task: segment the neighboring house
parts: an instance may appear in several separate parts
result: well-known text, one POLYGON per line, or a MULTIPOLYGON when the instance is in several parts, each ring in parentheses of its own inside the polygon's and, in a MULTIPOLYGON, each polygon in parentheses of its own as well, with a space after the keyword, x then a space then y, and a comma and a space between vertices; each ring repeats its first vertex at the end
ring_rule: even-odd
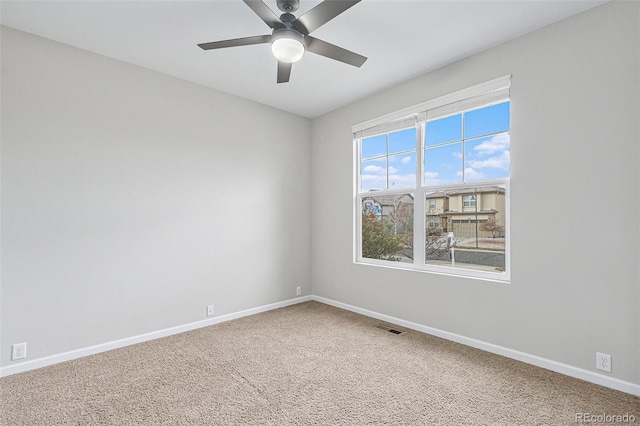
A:
MULTIPOLYGON (((444 233, 453 232, 455 237, 464 238, 472 238, 477 236, 481 238, 504 237, 505 213, 505 191, 503 187, 487 186, 475 188, 475 191, 467 189, 434 192, 427 195, 425 200, 427 213, 426 224, 428 232, 439 235, 444 233), (495 222, 499 231, 493 232, 488 230, 484 231, 478 227, 489 220, 495 222)), ((412 214, 414 201, 411 194, 377 196, 373 194, 363 199, 363 213, 368 214, 374 214, 382 218, 391 218, 398 212, 402 214, 412 214)))
POLYGON ((372 195, 363 199, 363 212, 366 214, 374 214, 383 218, 393 214, 404 206, 409 206, 413 209, 414 200, 412 194, 402 194, 395 196, 386 195, 382 196, 378 196, 372 195))
POLYGON ((475 188, 475 191, 463 190, 439 191, 426 195, 427 228, 433 232, 453 232, 456 237, 475 237, 477 232, 478 236, 484 238, 495 236, 496 237, 504 237, 505 213, 505 191, 503 187, 488 186, 475 188), (496 232, 484 231, 478 228, 479 225, 492 220, 501 231, 496 232))
POLYGON ((401 194, 397 195, 385 195, 377 196, 373 195, 363 199, 363 213, 368 215, 373 214, 377 216, 381 219, 387 218, 393 220, 394 224, 394 230, 396 234, 412 233, 412 226, 407 226, 413 219, 413 211, 414 199, 412 194, 401 194))

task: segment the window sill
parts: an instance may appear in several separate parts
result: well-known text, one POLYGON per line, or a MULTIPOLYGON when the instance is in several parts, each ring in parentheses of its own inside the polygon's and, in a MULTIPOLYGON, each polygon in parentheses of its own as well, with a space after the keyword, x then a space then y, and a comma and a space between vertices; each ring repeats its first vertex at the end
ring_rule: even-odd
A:
POLYGON ((355 265, 379 267, 383 268, 438 275, 458 278, 462 278, 492 282, 503 284, 511 284, 510 274, 506 272, 489 272, 445 266, 426 265, 422 267, 418 267, 413 264, 389 261, 369 259, 362 259, 353 261, 355 265))

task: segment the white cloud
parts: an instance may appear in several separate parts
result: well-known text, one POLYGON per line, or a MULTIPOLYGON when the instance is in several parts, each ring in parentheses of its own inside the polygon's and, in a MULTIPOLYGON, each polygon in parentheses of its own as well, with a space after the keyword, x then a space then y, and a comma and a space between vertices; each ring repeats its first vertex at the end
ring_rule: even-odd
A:
POLYGON ((405 156, 407 157, 403 157, 401 161, 404 164, 410 164, 413 158, 410 156, 405 156))
POLYGON ((498 152, 502 152, 509 149, 510 143, 510 137, 509 133, 503 133, 495 135, 490 139, 485 141, 474 147, 474 149, 481 156, 494 154, 498 152))
POLYGON ((416 179, 415 174, 404 174, 402 175, 389 175, 389 181, 390 189, 399 188, 404 188, 415 187, 416 179))
MULTIPOLYGON (((367 165, 363 170, 363 175, 365 174, 380 175, 386 175, 386 169, 387 168, 376 165, 367 165)), ((388 170, 389 174, 394 174, 398 172, 398 169, 394 167, 390 166, 389 165, 388 170)))
MULTIPOLYGON (((386 175, 372 174, 363 174, 361 177, 361 184, 363 192, 372 189, 379 189, 377 190, 385 189, 387 184, 387 179, 386 175)), ((389 189, 400 188, 406 188, 415 187, 416 179, 415 174, 389 174, 389 189)))
POLYGON ((362 190, 367 191, 371 189, 386 189, 386 175, 379 175, 363 174, 361 177, 361 182, 362 190))
POLYGON ((509 151, 503 151, 501 155, 499 156, 487 158, 486 160, 471 160, 467 162, 470 167, 475 168, 488 168, 505 170, 509 170, 510 160, 510 155, 509 151))
MULTIPOLYGON (((485 175, 481 172, 474 170, 476 169, 470 168, 465 168, 464 171, 465 176, 465 180, 472 180, 481 179, 485 177, 485 175)), ((463 173, 460 171, 455 174, 461 178, 463 173)))
POLYGON ((453 152, 452 155, 456 158, 461 159, 463 157, 461 152, 453 152))
POLYGON ((470 168, 465 168, 465 179, 480 179, 485 177, 485 175, 481 172, 474 170, 476 169, 470 168))
POLYGON ((431 185, 433 185, 441 183, 439 179, 438 180, 439 174, 437 171, 425 171, 424 176, 426 184, 431 185))
POLYGON ((365 167, 363 171, 366 173, 377 174, 386 174, 385 168, 380 166, 374 165, 369 165, 365 167))
POLYGON ((440 174, 436 171, 425 171, 425 179, 429 180, 430 179, 436 179, 439 175, 440 174))

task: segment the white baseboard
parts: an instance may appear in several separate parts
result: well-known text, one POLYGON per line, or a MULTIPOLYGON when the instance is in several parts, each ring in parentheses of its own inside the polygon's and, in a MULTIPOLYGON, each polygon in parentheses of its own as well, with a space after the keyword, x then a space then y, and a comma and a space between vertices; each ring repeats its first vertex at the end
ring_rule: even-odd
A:
POLYGON ((301 297, 245 310, 239 312, 228 314, 153 332, 148 333, 88 347, 32 360, 13 365, 0 368, 0 377, 7 376, 79 358, 155 339, 185 332, 212 325, 292 305, 304 302, 311 300, 311 296, 301 296, 301 297))
POLYGON ((119 348, 208 326, 312 300, 374 318, 472 347, 503 356, 589 382, 634 395, 640 396, 640 385, 606 376, 569 365, 511 349, 412 322, 315 295, 310 295, 245 310, 183 325, 71 351, 0 368, 0 377, 7 376, 119 348))
POLYGON ((437 329, 390 316, 318 296, 312 295, 311 300, 333 306, 404 327, 468 346, 486 351, 569 376, 637 396, 640 396, 640 385, 596 373, 569 365, 493 344, 437 329))

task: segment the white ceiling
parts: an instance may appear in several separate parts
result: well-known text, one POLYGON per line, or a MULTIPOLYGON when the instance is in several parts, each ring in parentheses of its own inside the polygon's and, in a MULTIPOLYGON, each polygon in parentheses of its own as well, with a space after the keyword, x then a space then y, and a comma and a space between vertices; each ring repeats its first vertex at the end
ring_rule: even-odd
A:
MULTIPOLYGON (((240 0, 194 1, 1 1, 0 16, 1 24, 147 68, 307 117, 313 118, 411 78, 601 4, 606 1, 531 1, 363 0, 311 34, 316 37, 370 58, 360 69, 310 53, 294 64, 289 84, 276 84, 276 63, 267 44, 204 51, 197 47, 197 43, 267 34, 272 30, 240 0)), ((300 16, 320 2, 312 0, 301 0, 300 9, 295 14, 300 16)), ((279 15, 275 0, 264 0, 279 15)))

